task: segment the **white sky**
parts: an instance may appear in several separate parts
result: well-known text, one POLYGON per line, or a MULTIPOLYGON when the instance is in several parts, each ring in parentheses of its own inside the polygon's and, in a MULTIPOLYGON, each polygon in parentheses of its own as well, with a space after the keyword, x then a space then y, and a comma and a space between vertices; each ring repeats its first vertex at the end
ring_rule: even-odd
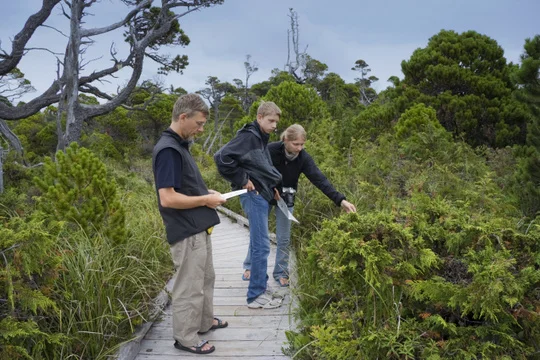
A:
MULTIPOLYGON (((225 0, 224 4, 190 14, 180 19, 180 24, 192 42, 185 48, 167 48, 160 52, 164 53, 188 55, 190 63, 183 75, 172 73, 166 77, 158 77, 156 73, 157 65, 147 58, 141 80, 152 79, 191 91, 202 89, 207 76, 216 76, 222 81, 231 81, 235 78, 245 79, 244 62, 248 53, 260 69, 250 80, 250 84, 268 79, 273 68, 283 68, 287 58, 287 30, 289 26, 289 8, 294 8, 298 13, 301 45, 314 58, 328 65, 329 71, 337 73, 350 83, 359 75, 351 69, 357 59, 364 59, 372 69, 371 74, 381 79, 376 86, 380 91, 387 86, 386 79, 393 75, 402 77, 400 62, 409 59, 415 49, 426 46, 429 38, 444 29, 460 32, 474 30, 495 39, 504 50, 507 61, 518 62, 525 39, 540 33, 540 0, 394 0, 365 1, 357 0, 225 0)), ((0 14, 0 37, 2 49, 9 51, 12 38, 22 27, 28 16, 37 11, 42 3, 38 0, 17 1, 1 0, 3 10, 0 14)), ((56 77, 56 60, 52 54, 40 50, 30 52, 18 65, 37 90, 34 96, 47 88, 56 77)), ((113 41, 121 54, 127 48, 121 37, 122 30, 113 35, 101 36, 85 55, 86 60, 97 59, 86 66, 84 74, 108 66, 110 60, 109 49, 113 41)), ((101 0, 89 9, 93 16, 87 17, 87 27, 103 26, 119 20, 126 14, 125 6, 117 0, 101 0)), ((49 28, 39 28, 30 43, 31 47, 47 48, 59 52, 64 52, 67 41, 61 34, 49 28)), ((61 7, 57 5, 46 24, 62 30, 67 28, 68 24, 61 11, 61 7)), ((101 85, 106 92, 113 92, 126 81, 127 71, 118 78, 111 78, 110 83, 101 85)))

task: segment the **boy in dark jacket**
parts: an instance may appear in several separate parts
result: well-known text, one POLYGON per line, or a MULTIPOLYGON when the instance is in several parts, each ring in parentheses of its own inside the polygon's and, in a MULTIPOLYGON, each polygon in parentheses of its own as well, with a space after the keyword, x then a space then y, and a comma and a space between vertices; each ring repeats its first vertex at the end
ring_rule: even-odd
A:
POLYGON ((281 115, 281 111, 274 102, 263 102, 258 108, 256 121, 244 126, 231 141, 222 147, 214 156, 218 170, 223 177, 232 183, 233 189, 247 189, 249 192, 240 196, 241 205, 249 220, 250 242, 252 265, 247 295, 248 307, 266 309, 279 307, 281 303, 281 298, 273 298, 270 292, 266 291, 268 278, 267 273, 267 264, 270 247, 268 232, 268 219, 269 203, 274 197, 274 190, 281 181, 281 176, 278 170, 273 166, 267 147, 269 136, 276 128, 281 115))
MULTIPOLYGON (((303 174, 334 203, 342 208, 347 212, 356 212, 355 206, 346 200, 344 195, 336 190, 330 182, 317 166, 311 156, 304 148, 307 134, 301 125, 293 124, 286 129, 281 136, 281 141, 268 144, 268 148, 271 155, 272 163, 282 175, 282 185, 280 193, 292 214, 294 207, 294 201, 300 175, 303 174)), ((289 257, 290 243, 291 221, 280 211, 276 209, 276 228, 277 248, 275 266, 273 272, 273 276, 280 286, 284 287, 289 285, 289 257)), ((253 265, 249 250, 244 263, 244 277, 248 274, 253 265)))

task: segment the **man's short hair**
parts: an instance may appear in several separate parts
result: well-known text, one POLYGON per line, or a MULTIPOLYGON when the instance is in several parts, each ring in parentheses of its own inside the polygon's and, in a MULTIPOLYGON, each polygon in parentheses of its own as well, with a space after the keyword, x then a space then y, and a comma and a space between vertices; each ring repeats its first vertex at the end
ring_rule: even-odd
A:
POLYGON ((280 117, 281 115, 281 111, 279 107, 273 102, 271 101, 261 101, 261 103, 258 108, 257 113, 257 115, 265 116, 272 115, 276 115, 280 117))
POLYGON ((204 101, 199 95, 194 93, 191 93, 180 96, 175 103, 173 108, 172 115, 172 121, 176 122, 181 114, 185 113, 189 117, 193 116, 197 112, 201 112, 207 117, 209 114, 209 109, 207 105, 204 101))

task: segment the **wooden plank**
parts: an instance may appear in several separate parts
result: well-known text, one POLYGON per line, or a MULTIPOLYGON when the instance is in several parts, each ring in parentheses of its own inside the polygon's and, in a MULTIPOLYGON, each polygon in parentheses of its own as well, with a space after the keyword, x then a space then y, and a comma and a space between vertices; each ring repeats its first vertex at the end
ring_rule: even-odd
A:
MULTIPOLYGON (((228 321, 229 325, 228 328, 243 328, 248 327, 252 328, 271 327, 282 330, 291 330, 291 320, 290 315, 286 314, 287 315, 269 316, 262 317, 260 316, 246 316, 224 317, 221 320, 228 321)), ((171 335, 172 333, 172 315, 167 315, 162 318, 160 322, 154 324, 154 327, 159 328, 157 327, 169 328, 171 335)))
MULTIPOLYGON (((206 355, 205 354, 205 358, 210 357, 214 359, 225 360, 247 360, 251 359, 256 360, 281 360, 290 359, 290 357, 282 355, 267 356, 249 355, 245 356, 241 355, 229 356, 222 356, 218 350, 214 351, 216 352, 206 355)), ((158 354, 154 355, 150 355, 142 354, 138 355, 137 359, 142 360, 177 360, 184 356, 174 355, 160 355, 158 354)))
MULTIPOLYGON (((200 337, 213 342, 214 340, 227 341, 262 341, 273 340, 286 341, 285 333, 278 329, 268 327, 260 328, 262 327, 234 328, 229 328, 221 329, 210 331, 200 337)), ((170 340, 172 336, 172 332, 170 328, 157 327, 153 327, 146 335, 145 339, 150 340, 170 340)))
MULTIPOLYGON (((286 346, 284 341, 276 340, 271 341, 213 341, 212 343, 216 348, 215 355, 214 353, 206 355, 205 357, 218 356, 228 356, 232 357, 249 356, 266 356, 283 355, 281 348, 286 346)), ((150 353, 154 355, 173 355, 186 357, 195 356, 201 356, 182 351, 174 348, 172 340, 143 340, 139 354, 146 354, 150 353)))
MULTIPOLYGON (((247 304, 240 305, 228 305, 214 306, 214 316, 261 316, 263 317, 275 315, 281 315, 290 314, 291 312, 288 305, 284 304, 284 305, 278 308, 274 309, 252 309, 247 307, 247 304)), ((164 312, 165 315, 170 315, 172 312, 170 305, 164 312)))
MULTIPOLYGON (((241 285, 242 283, 247 289, 247 287, 249 283, 250 282, 242 280, 241 275, 242 277, 242 271, 241 269, 236 273, 232 273, 232 272, 228 274, 220 273, 218 274, 216 270, 216 282, 219 281, 229 281, 227 282, 235 281, 239 281, 241 285)), ((268 281, 274 283, 278 284, 277 283, 272 277, 273 265, 271 265, 271 269, 267 272, 269 279, 268 281)), ((273 286, 273 283, 268 285, 273 286)))
MULTIPOLYGON (((291 314, 294 302, 288 288, 281 288, 272 278, 275 256, 275 246, 272 245, 268 263, 269 286, 274 291, 279 291, 287 295, 282 306, 276 309, 249 309, 246 305, 246 298, 249 282, 241 280, 242 266, 249 244, 249 229, 241 224, 235 222, 220 213, 221 223, 215 227, 212 238, 213 246, 213 258, 216 277, 214 296, 214 315, 229 322, 229 327, 208 332, 202 338, 209 339, 216 348, 216 352, 204 356, 222 360, 243 359, 265 360, 270 359, 290 359, 282 353, 282 348, 287 348, 285 330, 294 329, 294 320, 291 314)), ((172 311, 170 305, 163 310, 160 320, 155 322, 142 341, 136 360, 167 360, 197 357, 200 356, 173 348, 172 329, 172 311)), ((248 222, 240 216, 235 217, 242 223, 248 222)), ((167 287, 170 291, 173 282, 169 280, 167 287)))

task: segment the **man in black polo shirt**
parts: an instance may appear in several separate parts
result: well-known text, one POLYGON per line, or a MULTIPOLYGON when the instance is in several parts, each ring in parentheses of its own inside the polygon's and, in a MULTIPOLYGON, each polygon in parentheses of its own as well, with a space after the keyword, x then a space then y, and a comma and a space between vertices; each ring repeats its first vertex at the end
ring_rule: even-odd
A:
POLYGON ((207 106, 198 94, 188 94, 180 97, 174 105, 171 126, 163 132, 153 151, 153 168, 158 200, 158 207, 166 228, 167 241, 170 245, 171 254, 177 272, 172 291, 173 327, 174 346, 178 349, 199 354, 206 354, 214 351, 215 347, 200 339, 198 335, 214 329, 227 327, 228 323, 213 317, 213 298, 215 275, 213 264, 210 234, 213 227, 220 222, 215 208, 226 201, 218 192, 207 189, 196 164, 189 151, 189 143, 197 133, 202 132, 209 113, 207 106))

